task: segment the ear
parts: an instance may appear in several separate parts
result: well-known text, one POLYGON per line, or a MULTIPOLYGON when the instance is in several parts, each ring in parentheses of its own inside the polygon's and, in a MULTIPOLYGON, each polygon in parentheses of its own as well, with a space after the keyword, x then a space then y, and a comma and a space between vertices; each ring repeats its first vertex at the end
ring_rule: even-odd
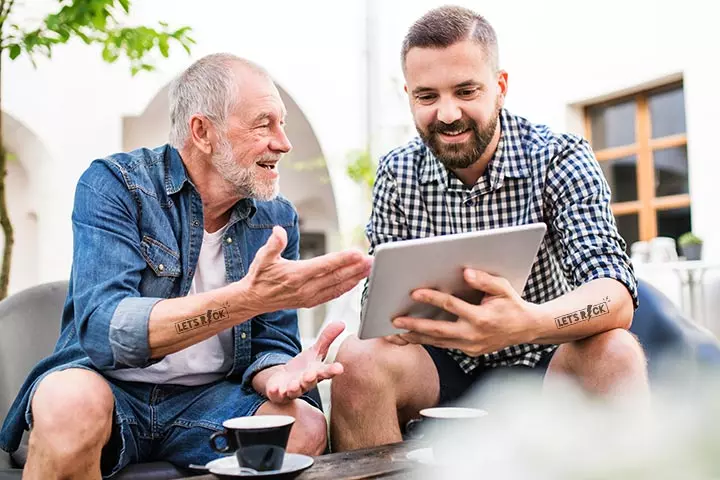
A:
POLYGON ((504 106, 505 97, 506 97, 508 89, 508 73, 503 70, 499 70, 497 74, 497 79, 499 91, 498 94, 500 107, 504 106))
POLYGON ((195 147, 202 152, 209 155, 213 153, 213 145, 216 139, 214 127, 207 117, 199 114, 195 114, 189 119, 190 129, 190 139, 195 147))

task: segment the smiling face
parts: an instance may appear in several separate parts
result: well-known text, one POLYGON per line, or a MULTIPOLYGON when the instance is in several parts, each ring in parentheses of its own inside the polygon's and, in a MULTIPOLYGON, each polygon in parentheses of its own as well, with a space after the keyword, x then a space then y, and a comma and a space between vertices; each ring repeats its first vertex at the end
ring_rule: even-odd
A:
POLYGON ((265 201, 273 199, 279 192, 279 180, 278 163, 284 154, 289 152, 292 147, 284 131, 286 111, 277 89, 270 79, 254 72, 245 70, 237 73, 240 83, 239 88, 241 100, 235 105, 228 117, 225 132, 219 132, 212 156, 212 164, 220 176, 241 196, 265 201))
POLYGON ((507 74, 502 71, 497 72, 487 58, 484 50, 478 43, 465 39, 446 48, 411 48, 407 53, 405 64, 406 89, 417 130, 424 142, 436 157, 450 169, 461 169, 469 167, 485 155, 491 155, 489 148, 499 134, 499 117, 507 87, 507 74))

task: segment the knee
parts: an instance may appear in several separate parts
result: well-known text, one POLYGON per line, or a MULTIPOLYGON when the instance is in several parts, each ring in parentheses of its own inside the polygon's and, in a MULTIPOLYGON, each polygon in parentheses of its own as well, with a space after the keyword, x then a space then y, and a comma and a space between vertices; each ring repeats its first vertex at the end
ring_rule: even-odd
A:
POLYGON ((358 390, 366 391, 383 385, 391 381, 391 371, 385 360, 388 348, 393 346, 381 339, 365 340, 360 340, 355 336, 351 336, 344 341, 337 354, 336 361, 343 365, 344 370, 341 375, 333 379, 333 394, 345 392, 349 395, 358 390))
POLYGON ((292 428, 288 445, 288 451, 295 453, 299 453, 312 456, 320 455, 324 453, 327 447, 327 424, 324 414, 318 409, 313 407, 303 400, 295 400, 293 405, 291 414, 296 420, 292 428))
POLYGON ((84 369, 69 369, 48 374, 39 384, 32 399, 33 431, 39 432, 44 440, 55 439, 63 445, 61 450, 73 453, 84 450, 89 447, 94 447, 101 441, 100 446, 104 445, 111 432, 114 401, 111 389, 99 374, 84 369))
POLYGON ((646 359, 642 347, 632 333, 624 329, 617 328, 592 336, 577 343, 578 355, 586 361, 591 361, 604 369, 610 369, 616 371, 635 372, 646 371, 646 359))

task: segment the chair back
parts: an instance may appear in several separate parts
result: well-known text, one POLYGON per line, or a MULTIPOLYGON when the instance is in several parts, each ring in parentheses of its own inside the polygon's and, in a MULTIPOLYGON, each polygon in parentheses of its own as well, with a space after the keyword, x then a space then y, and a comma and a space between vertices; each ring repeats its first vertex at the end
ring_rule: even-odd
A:
POLYGON ((685 317, 669 298, 647 282, 638 281, 638 290, 639 306, 635 313, 630 331, 637 336, 645 351, 648 361, 648 367, 651 380, 658 375, 664 375, 672 365, 682 361, 683 367, 720 366, 720 343, 712 333, 685 317))
POLYGON ((16 293, 0 301, 0 424, 2 423, 12 402, 31 369, 41 360, 52 352, 59 336, 62 312, 68 289, 68 281, 57 281, 31 287, 16 293))

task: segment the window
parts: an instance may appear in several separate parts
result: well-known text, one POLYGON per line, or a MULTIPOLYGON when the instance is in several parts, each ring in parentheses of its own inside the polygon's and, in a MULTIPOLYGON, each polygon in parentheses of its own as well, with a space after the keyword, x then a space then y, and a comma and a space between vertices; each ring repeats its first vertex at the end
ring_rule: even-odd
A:
POLYGON ((585 108, 585 133, 591 144, 611 189, 611 202, 619 231, 629 246, 637 240, 649 240, 657 236, 667 236, 675 238, 690 230, 691 218, 691 204, 688 182, 688 164, 683 85, 679 82, 585 108))

